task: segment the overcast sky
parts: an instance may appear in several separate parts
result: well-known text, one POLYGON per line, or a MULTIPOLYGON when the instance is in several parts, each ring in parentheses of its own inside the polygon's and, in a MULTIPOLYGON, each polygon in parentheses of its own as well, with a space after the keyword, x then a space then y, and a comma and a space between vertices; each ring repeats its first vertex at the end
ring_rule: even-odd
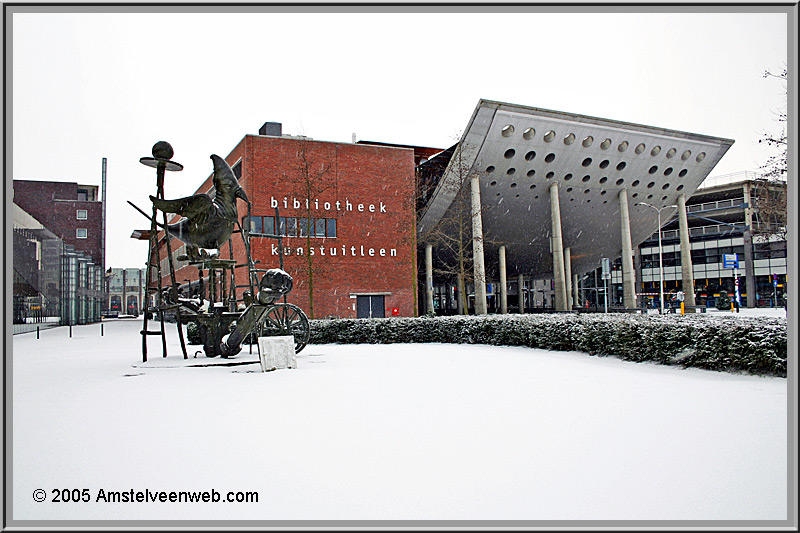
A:
POLYGON ((190 195, 212 171, 211 154, 226 156, 246 134, 256 134, 264 121, 282 122, 284 133, 306 135, 318 140, 350 142, 355 132, 357 139, 445 148, 455 143, 481 98, 733 139, 735 143, 710 175, 714 176, 758 168, 772 152, 757 142, 764 132, 779 129, 775 114, 786 106, 783 82, 762 76, 765 70, 780 71, 787 65, 787 14, 756 7, 749 13, 725 13, 706 7, 707 13, 667 12, 678 8, 661 7, 662 12, 616 13, 607 7, 596 13, 460 12, 329 13, 170 13, 153 11, 137 13, 14 13, 11 57, 13 178, 101 184, 102 157, 108 159, 107 267, 144 267, 147 244, 129 239, 133 229, 150 227, 148 221, 125 203, 128 199, 150 212, 148 195, 155 193, 155 171, 138 163, 158 140, 170 141, 183 171, 166 175, 166 198, 190 195))

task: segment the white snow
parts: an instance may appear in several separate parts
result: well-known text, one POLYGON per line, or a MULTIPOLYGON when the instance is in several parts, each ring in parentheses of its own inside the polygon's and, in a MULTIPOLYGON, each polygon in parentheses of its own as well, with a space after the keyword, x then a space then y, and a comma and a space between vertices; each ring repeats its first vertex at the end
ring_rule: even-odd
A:
POLYGON ((192 345, 188 361, 180 354, 176 325, 167 323, 169 357, 161 357, 160 337, 148 338, 149 362, 141 363, 141 320, 107 320, 101 337, 99 324, 73 327, 73 336, 63 327, 13 337, 13 520, 60 519, 377 520, 787 520, 787 380, 636 363, 578 353, 473 345, 310 345, 297 356, 298 368, 261 373, 256 354, 245 350, 230 362, 253 362, 236 366, 190 367, 225 361, 192 355, 202 347, 192 345), (95 503, 100 491, 219 491, 258 491, 258 503, 95 503), (89 489, 91 503, 52 503, 52 489, 89 489), (38 504, 31 496, 37 488, 46 491, 47 501, 38 504))

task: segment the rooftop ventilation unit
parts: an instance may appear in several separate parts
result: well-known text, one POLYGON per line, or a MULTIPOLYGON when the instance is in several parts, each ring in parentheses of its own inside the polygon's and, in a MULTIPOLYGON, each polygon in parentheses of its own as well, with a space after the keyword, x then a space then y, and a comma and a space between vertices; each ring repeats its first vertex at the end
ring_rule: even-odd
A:
POLYGON ((282 124, 274 122, 265 122, 259 130, 259 135, 274 136, 282 136, 282 124))

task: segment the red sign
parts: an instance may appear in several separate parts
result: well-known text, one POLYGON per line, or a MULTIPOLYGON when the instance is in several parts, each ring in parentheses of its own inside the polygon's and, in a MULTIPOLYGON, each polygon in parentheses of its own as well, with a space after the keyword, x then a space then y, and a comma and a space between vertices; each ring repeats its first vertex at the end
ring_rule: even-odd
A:
POLYGON ((395 307, 391 309, 392 316, 399 316, 399 308, 395 307))

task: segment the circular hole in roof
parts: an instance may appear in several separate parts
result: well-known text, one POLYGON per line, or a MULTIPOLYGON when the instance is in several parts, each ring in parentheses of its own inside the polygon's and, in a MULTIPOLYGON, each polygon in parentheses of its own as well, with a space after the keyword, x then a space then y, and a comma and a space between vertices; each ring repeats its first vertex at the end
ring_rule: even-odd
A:
POLYGON ((662 196, 661 200, 663 201, 667 200, 668 196, 664 195, 666 196, 662 196))
POLYGON ((553 178, 554 176, 554 172, 551 171, 546 174, 546 178, 549 179, 553 178))
POLYGON ((649 174, 653 174, 657 172, 658 171, 658 167, 654 165, 653 167, 652 165, 648 171, 649 174))
POLYGON ((609 201, 606 200, 604 200, 603 203, 605 204, 609 201))
POLYGON ((631 185, 631 186, 635 187, 639 185, 640 183, 640 181, 638 180, 634 180, 631 185))
POLYGON ((545 161, 548 163, 550 163, 555 160, 556 157, 554 153, 550 153, 545 157, 545 161))
POLYGON ((497 181, 491 181, 490 184, 490 186, 495 186, 497 185, 497 181))
POLYGON ((590 158, 586 158, 582 161, 582 165, 583 167, 587 167, 591 165, 592 161, 592 159, 590 158))
POLYGON ((688 170, 686 169, 684 169, 680 171, 678 175, 680 176, 678 177, 684 177, 688 172, 688 170))
POLYGON ((655 183, 656 182, 651 182, 647 184, 647 188, 651 188, 654 187, 655 183))
POLYGON ((681 191, 684 187, 683 183, 682 185, 681 183, 680 185, 676 187, 677 192, 678 191, 681 191))
POLYGON ((647 194, 649 195, 645 198, 650 199, 654 198, 653 197, 653 194, 647 194))
POLYGON ((504 137, 509 137, 514 133, 514 129, 513 125, 507 125, 502 128, 501 133, 504 137))
POLYGON ((590 193, 590 189, 585 189, 584 192, 584 194, 588 194, 590 193))
POLYGON ((573 176, 571 173, 569 173, 564 176, 564 180, 567 181, 571 180, 573 176))
POLYGON ((527 140, 529 140, 533 138, 535 134, 535 129, 533 128, 528 128, 523 131, 523 138, 527 140))
POLYGON ((633 193, 632 196, 632 198, 636 198, 638 197, 638 193, 633 193))
POLYGON ((624 162, 620 162, 616 167, 617 170, 619 171, 623 170, 626 166, 626 163, 624 162))
POLYGON ((591 202, 591 199, 587 199, 586 202, 589 203, 591 202))
POLYGON ((676 154, 677 150, 675 148, 671 148, 667 151, 666 156, 667 158, 671 158, 676 154))
POLYGON ((671 167, 667 167, 669 168, 665 169, 664 174, 665 176, 669 176, 673 171, 673 168, 671 167))
POLYGON ((607 182, 608 178, 606 177, 601 177, 599 181, 600 184, 603 184, 607 182))
POLYGON ((574 198, 570 198, 570 202, 574 201, 574 198))
POLYGON ((623 184, 624 183, 624 179, 621 178, 616 181, 616 185, 619 186, 623 184))
POLYGON ((575 141, 575 137, 574 133, 570 133, 565 137, 563 141, 565 145, 571 145, 575 141))
POLYGON ((526 161, 530 161, 534 159, 536 156, 536 152, 534 151, 530 151, 526 153, 524 157, 526 161))
POLYGON ((627 149, 629 145, 628 141, 622 141, 618 146, 618 150, 619 152, 623 152, 627 149))
POLYGON ((573 190, 573 188, 572 187, 568 187, 566 192, 572 192, 573 190))
POLYGON ((532 190, 536 188, 536 186, 537 185, 533 184, 528 187, 532 190))
POLYGON ((591 178, 591 176, 590 175, 586 175, 582 178, 582 182, 588 182, 591 178))
POLYGON ((507 159, 510 159, 514 157, 515 153, 515 150, 513 149, 509 149, 504 153, 504 157, 507 159))
POLYGON ((489 173, 490 173, 494 172, 495 168, 494 166, 489 166, 486 168, 486 172, 489 173))
POLYGON ((515 182, 513 183, 511 183, 510 186, 511 188, 515 188, 517 187, 517 183, 515 182))
POLYGON ((611 139, 607 138, 600 144, 601 149, 605 150, 609 148, 612 142, 611 139))
POLYGON ((497 197, 501 196, 501 194, 499 191, 497 194, 496 192, 496 196, 499 196, 497 197))
POLYGON ((516 169, 512 167, 507 170, 507 175, 511 175, 515 174, 516 170, 516 169))
POLYGON ((600 194, 603 195, 604 195, 608 192, 606 190, 602 190, 600 194))
POLYGON ((691 156, 691 150, 687 150, 685 151, 684 151, 681 157, 682 160, 685 161, 691 156))
POLYGON ((668 189, 670 185, 669 183, 665 183, 662 187, 662 190, 666 190, 668 189))
POLYGON ((537 194, 534 198, 534 199, 538 199, 539 197, 537 194))
POLYGON ((661 150, 661 147, 657 145, 658 146, 653 147, 653 148, 650 153, 651 153, 651 156, 655 156, 659 154, 661 150))
POLYGON ((610 165, 609 160, 603 160, 599 165, 600 168, 603 169, 607 168, 610 165))
POLYGON ((696 160, 698 163, 704 160, 706 155, 706 153, 704 152, 702 152, 697 155, 696 160))
POLYGON ((519 198, 520 196, 520 194, 516 194, 515 197, 515 198, 519 198))
POLYGON ((641 143, 635 148, 635 152, 637 155, 643 153, 646 148, 645 144, 643 143, 641 143))
POLYGON ((593 137, 591 136, 587 136, 582 142, 582 146, 584 147, 588 147, 592 145, 593 141, 593 137))
POLYGON ((535 175, 535 171, 536 170, 532 169, 525 174, 529 177, 531 177, 535 175))
POLYGON ((555 132, 551 130, 544 135, 544 138, 545 142, 551 142, 555 137, 555 132))

